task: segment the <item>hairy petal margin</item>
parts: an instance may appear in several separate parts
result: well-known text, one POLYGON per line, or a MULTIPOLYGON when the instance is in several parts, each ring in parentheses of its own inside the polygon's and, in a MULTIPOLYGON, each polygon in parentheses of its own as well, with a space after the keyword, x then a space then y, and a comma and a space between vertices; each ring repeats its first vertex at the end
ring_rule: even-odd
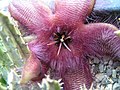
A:
POLYGON ((110 24, 102 23, 95 23, 97 24, 92 24, 86 25, 85 29, 87 30, 87 34, 85 35, 86 45, 88 46, 85 46, 91 48, 91 52, 95 52, 93 53, 96 54, 98 56, 102 56, 107 55, 105 56, 110 56, 111 58, 120 57, 120 38, 117 34, 113 33, 117 30, 118 30, 116 27, 110 24))

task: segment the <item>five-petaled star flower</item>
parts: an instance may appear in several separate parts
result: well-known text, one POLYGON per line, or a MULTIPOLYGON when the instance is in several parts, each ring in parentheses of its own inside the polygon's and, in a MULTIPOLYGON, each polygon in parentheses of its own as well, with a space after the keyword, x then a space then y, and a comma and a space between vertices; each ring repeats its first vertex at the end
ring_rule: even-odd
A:
POLYGON ((37 36, 37 38, 33 41, 29 42, 28 46, 30 50, 30 57, 29 57, 23 70, 22 79, 21 83, 26 83, 30 80, 35 80, 42 79, 49 69, 52 72, 53 76, 62 78, 62 79, 64 83, 64 90, 79 90, 81 85, 82 86, 84 85, 88 88, 90 88, 92 81, 92 75, 91 75, 88 61, 86 57, 88 55, 95 55, 99 56, 108 55, 115 58, 120 56, 120 39, 114 32, 114 30, 119 30, 114 26, 109 24, 103 23, 98 23, 84 24, 86 18, 90 13, 91 12, 95 2, 95 0, 51 0, 53 5, 49 4, 50 0, 46 0, 48 1, 47 5, 45 2, 47 1, 41 0, 12 0, 14 1, 10 4, 9 9, 11 14, 20 24, 22 26, 31 34, 33 34, 37 36))

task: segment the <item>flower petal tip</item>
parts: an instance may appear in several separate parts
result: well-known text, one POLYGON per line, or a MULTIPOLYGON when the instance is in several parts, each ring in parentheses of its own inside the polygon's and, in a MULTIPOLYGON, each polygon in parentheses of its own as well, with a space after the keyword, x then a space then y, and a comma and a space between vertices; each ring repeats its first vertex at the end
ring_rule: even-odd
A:
POLYGON ((26 77, 22 78, 21 79, 19 83, 19 84, 24 85, 22 84, 27 84, 30 80, 30 78, 24 78, 26 77))
POLYGON ((115 34, 120 35, 120 30, 115 30, 117 31, 114 31, 115 34))
POLYGON ((41 64, 38 58, 32 53, 31 53, 29 58, 26 63, 22 72, 22 77, 20 81, 20 84, 24 84, 27 83, 33 79, 39 76, 39 75, 41 71, 41 64))

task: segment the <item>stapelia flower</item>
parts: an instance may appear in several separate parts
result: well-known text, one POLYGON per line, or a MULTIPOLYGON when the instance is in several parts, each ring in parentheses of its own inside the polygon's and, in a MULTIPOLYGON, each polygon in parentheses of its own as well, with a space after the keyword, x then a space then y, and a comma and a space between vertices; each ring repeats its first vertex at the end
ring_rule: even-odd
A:
POLYGON ((50 69, 55 76, 58 77, 62 78, 62 79, 64 83, 64 90, 79 90, 81 86, 83 87, 84 85, 89 89, 91 85, 92 81, 92 75, 91 75, 88 61, 86 57, 87 54, 92 55, 101 55, 109 53, 109 55, 119 55, 119 50, 118 52, 119 47, 114 45, 119 44, 120 46, 120 40, 117 35, 114 34, 114 30, 118 30, 115 26, 108 24, 103 23, 89 24, 84 24, 86 18, 90 13, 91 12, 94 5, 95 0, 51 0, 53 1, 53 5, 47 4, 46 6, 46 1, 42 0, 13 0, 9 7, 10 12, 12 16, 15 19, 31 34, 35 34, 38 38, 33 41, 29 42, 28 46, 31 52, 26 64, 23 70, 22 81, 22 83, 26 83, 30 80, 35 80, 35 78, 39 77, 40 79, 44 77, 44 74, 46 74, 48 69, 50 69), (114 54, 111 53, 113 52, 114 54))

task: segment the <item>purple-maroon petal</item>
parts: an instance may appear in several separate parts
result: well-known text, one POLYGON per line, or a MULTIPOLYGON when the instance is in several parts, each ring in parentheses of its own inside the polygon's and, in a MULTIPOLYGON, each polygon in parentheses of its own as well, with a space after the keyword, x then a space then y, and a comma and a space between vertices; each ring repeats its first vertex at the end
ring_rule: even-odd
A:
POLYGON ((64 24, 68 24, 72 25, 71 24, 73 25, 77 23, 84 23, 85 20, 87 16, 91 11, 93 7, 95 0, 56 0, 55 15, 55 20, 57 23, 64 24))
POLYGON ((85 39, 86 43, 86 48, 87 46, 90 50, 91 49, 89 53, 94 55, 102 57, 103 56, 108 56, 112 58, 115 58, 120 57, 120 38, 117 34, 113 33, 116 31, 114 30, 119 30, 114 26, 109 24, 103 23, 95 23, 97 24, 92 24, 86 25, 85 29, 86 31, 85 39))
POLYGON ((63 76, 64 86, 64 90, 81 90, 84 86, 84 88, 87 87, 85 88, 90 89, 93 79, 92 78, 92 74, 91 74, 89 66, 88 61, 87 61, 83 59, 81 59, 79 69, 73 70, 75 71, 70 70, 66 71, 64 75, 63 76))
POLYGON ((41 31, 48 31, 48 29, 51 25, 50 18, 52 15, 52 11, 45 5, 40 1, 42 0, 13 0, 11 4, 9 6, 9 10, 13 18, 17 20, 20 24, 28 30, 28 32, 34 33, 38 35, 39 35, 41 31))

